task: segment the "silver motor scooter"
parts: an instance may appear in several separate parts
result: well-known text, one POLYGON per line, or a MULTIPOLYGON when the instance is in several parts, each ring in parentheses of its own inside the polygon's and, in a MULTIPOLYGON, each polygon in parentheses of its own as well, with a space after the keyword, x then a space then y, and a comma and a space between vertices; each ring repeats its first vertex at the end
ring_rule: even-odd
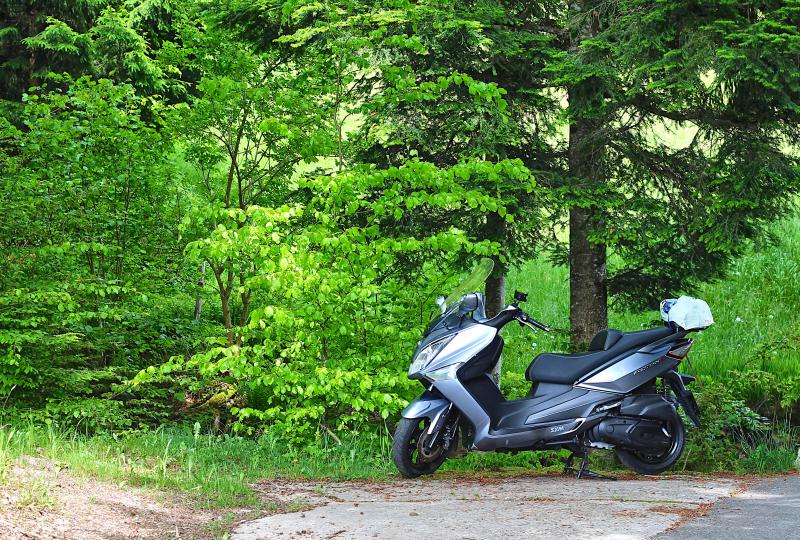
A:
POLYGON ((483 258, 475 270, 448 298, 439 300, 442 313, 432 321, 419 342, 408 373, 409 378, 420 381, 426 391, 405 409, 393 440, 393 460, 402 475, 410 478, 433 473, 460 444, 477 451, 516 451, 566 448, 572 451, 565 470, 583 477, 604 477, 587 469, 589 448, 613 449, 626 467, 643 474, 659 474, 673 465, 680 457, 687 435, 677 407, 682 407, 693 424, 700 426, 700 413, 693 395, 685 386, 695 379, 676 371, 694 342, 686 337, 688 331, 671 324, 638 332, 603 330, 594 337, 587 352, 574 354, 544 353, 536 357, 526 370, 526 379, 533 383, 527 398, 507 401, 490 375, 503 350, 502 327, 513 321, 536 330, 551 331, 548 326, 533 319, 518 306, 527 299, 525 293, 516 292, 514 301, 493 318, 486 318, 483 296, 477 293, 493 270, 493 261, 483 258), (578 470, 572 468, 573 457, 582 457, 578 470))

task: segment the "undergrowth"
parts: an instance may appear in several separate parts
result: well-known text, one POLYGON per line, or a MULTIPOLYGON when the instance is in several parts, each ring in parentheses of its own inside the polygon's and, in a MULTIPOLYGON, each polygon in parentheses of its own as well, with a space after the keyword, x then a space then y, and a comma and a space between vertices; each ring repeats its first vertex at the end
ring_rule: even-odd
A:
MULTIPOLYGON (((728 279, 706 285, 696 294, 710 303, 717 323, 706 331, 697 334, 690 365, 685 363, 681 369, 701 375, 693 387, 703 411, 703 428, 697 429, 687 423, 690 439, 675 471, 771 473, 792 469, 797 457, 800 384, 800 326, 795 315, 800 311, 800 280, 796 280, 800 262, 800 217, 778 224, 777 233, 782 242, 740 259, 728 279)), ((11 403, 5 405, 1 419, 11 423, 0 428, 0 483, 8 482, 10 466, 22 455, 42 455, 76 473, 143 486, 190 493, 200 507, 258 506, 259 500, 250 486, 255 481, 281 478, 365 479, 382 478, 395 474, 391 459, 391 422, 332 437, 323 432, 312 444, 295 447, 268 435, 259 438, 204 434, 200 424, 173 425, 162 429, 85 435, 80 428, 59 428, 56 421, 47 426, 28 424, 11 403)), ((540 352, 568 350, 568 283, 566 269, 554 267, 544 260, 534 260, 509 275, 510 294, 516 287, 529 293, 526 311, 557 329, 552 334, 535 334, 511 324, 506 332, 507 346, 504 354, 503 389, 510 398, 523 396, 531 386, 522 376, 530 361, 540 352)), ((465 458, 447 461, 442 471, 483 471, 558 470, 565 453, 523 452, 516 455, 469 453, 465 458)), ((611 309, 610 326, 630 332, 657 324, 657 312, 632 313, 611 309)), ((597 461, 613 468, 613 459, 601 458, 597 461)))
MULTIPOLYGON (((692 295, 708 301, 716 323, 705 331, 694 334, 695 344, 690 355, 692 366, 681 366, 686 370, 724 380, 733 370, 755 369, 783 376, 800 375, 800 278, 800 215, 775 225, 774 234, 779 240, 775 245, 762 246, 734 262, 727 278, 703 286, 692 295)), ((510 324, 506 332, 507 342, 504 364, 506 373, 522 373, 536 354, 551 351, 567 351, 569 347, 569 291, 568 268, 553 265, 544 258, 533 260, 510 272, 508 282, 509 295, 516 289, 529 293, 525 308, 533 317, 554 327, 555 332, 533 334, 528 330, 510 324)), ((609 312, 609 326, 625 331, 639 330, 661 324, 658 311, 638 313, 621 310, 613 304, 609 312)), ((681 291, 674 291, 676 297, 681 291)))

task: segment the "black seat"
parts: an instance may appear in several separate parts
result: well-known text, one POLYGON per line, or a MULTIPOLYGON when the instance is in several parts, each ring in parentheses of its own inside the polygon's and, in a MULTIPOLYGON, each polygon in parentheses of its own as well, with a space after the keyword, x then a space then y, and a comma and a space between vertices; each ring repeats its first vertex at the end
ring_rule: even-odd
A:
POLYGON ((674 330, 665 326, 647 330, 632 332, 623 332, 610 329, 599 332, 592 340, 588 352, 573 354, 544 353, 537 356, 526 370, 526 380, 562 384, 571 384, 583 376, 613 358, 628 351, 632 352, 648 344, 673 334, 674 330))

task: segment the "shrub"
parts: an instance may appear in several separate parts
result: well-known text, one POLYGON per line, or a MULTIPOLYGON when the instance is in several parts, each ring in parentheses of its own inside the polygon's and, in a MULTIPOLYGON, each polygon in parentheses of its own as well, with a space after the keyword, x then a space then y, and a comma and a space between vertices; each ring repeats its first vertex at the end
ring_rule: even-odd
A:
POLYGON ((689 447, 685 455, 683 467, 695 470, 714 471, 731 470, 741 456, 743 442, 754 434, 763 432, 766 428, 765 419, 748 407, 743 400, 734 395, 730 387, 721 382, 703 378, 701 388, 695 390, 699 407, 702 412, 702 429, 689 429, 689 447))
POLYGON ((752 381, 743 387, 752 389, 755 381, 760 380, 761 373, 742 372, 733 381, 722 381, 702 378, 700 387, 695 389, 702 416, 703 425, 699 430, 689 429, 689 445, 683 459, 683 468, 704 471, 738 470, 764 472, 760 470, 786 470, 787 456, 796 454, 797 432, 786 423, 779 423, 762 416, 747 404, 742 393, 741 381, 745 379, 752 381))
POLYGON ((225 220, 209 237, 189 245, 189 255, 222 261, 233 256, 253 263, 242 283, 253 295, 249 322, 236 330, 234 344, 215 347, 189 358, 178 357, 158 368, 153 367, 137 376, 138 383, 182 373, 196 373, 203 381, 218 382, 236 391, 226 403, 236 420, 235 430, 255 434, 263 432, 297 442, 314 440, 318 433, 365 428, 396 416, 421 387, 405 377, 414 346, 433 311, 434 301, 458 271, 458 261, 497 253, 498 244, 476 241, 455 227, 432 232, 409 224, 397 226, 407 215, 424 216, 473 206, 478 212, 495 211, 506 216, 503 198, 471 187, 476 177, 511 179, 532 190, 530 175, 517 162, 467 163, 445 170, 417 161, 406 166, 379 171, 366 169, 305 181, 302 186, 311 194, 311 202, 303 207, 225 211, 225 220))

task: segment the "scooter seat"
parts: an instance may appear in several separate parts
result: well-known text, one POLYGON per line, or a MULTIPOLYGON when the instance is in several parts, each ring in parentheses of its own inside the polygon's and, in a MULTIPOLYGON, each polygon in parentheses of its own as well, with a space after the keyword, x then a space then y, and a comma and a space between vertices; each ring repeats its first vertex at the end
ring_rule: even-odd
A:
POLYGON ((667 326, 634 332, 621 332, 617 330, 604 330, 598 333, 592 341, 589 352, 572 354, 544 353, 537 356, 532 362, 526 371, 526 380, 532 381, 562 384, 571 384, 608 361, 627 352, 632 353, 643 346, 673 334, 674 330, 667 326))

